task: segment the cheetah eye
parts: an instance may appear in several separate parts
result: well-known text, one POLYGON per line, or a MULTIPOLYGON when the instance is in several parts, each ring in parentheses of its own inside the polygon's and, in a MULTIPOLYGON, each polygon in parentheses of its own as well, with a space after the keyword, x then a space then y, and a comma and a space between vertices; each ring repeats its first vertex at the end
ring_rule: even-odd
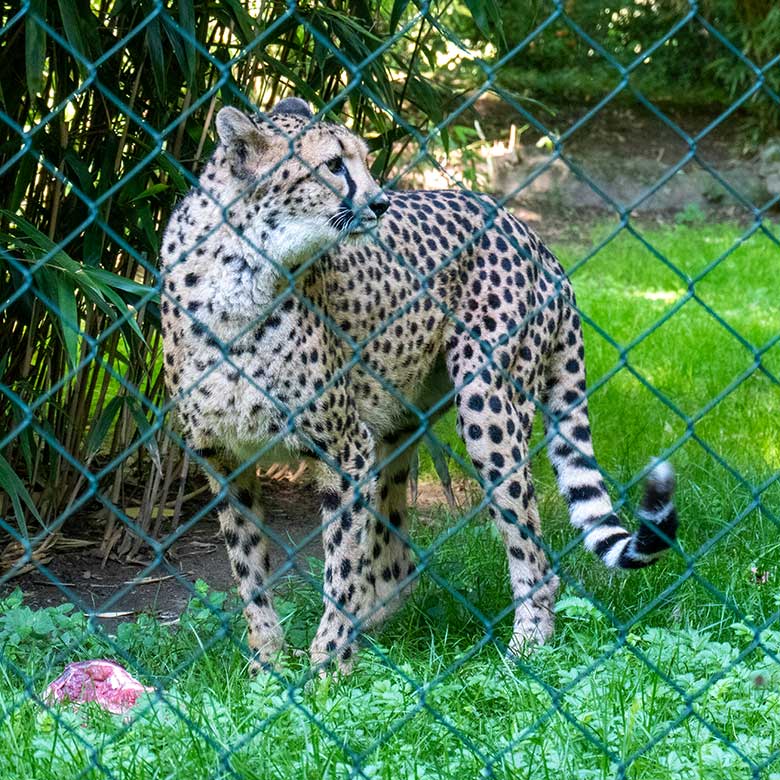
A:
POLYGON ((337 175, 342 173, 346 170, 343 158, 339 156, 340 157, 335 157, 329 160, 325 163, 330 172, 337 175))

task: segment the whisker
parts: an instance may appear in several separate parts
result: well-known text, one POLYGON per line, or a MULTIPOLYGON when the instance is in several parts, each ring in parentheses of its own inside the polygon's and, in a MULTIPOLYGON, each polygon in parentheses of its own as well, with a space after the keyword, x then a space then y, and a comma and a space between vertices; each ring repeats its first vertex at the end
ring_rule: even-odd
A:
POLYGON ((352 211, 348 209, 340 209, 329 220, 331 224, 336 230, 341 231, 347 228, 354 218, 352 211))

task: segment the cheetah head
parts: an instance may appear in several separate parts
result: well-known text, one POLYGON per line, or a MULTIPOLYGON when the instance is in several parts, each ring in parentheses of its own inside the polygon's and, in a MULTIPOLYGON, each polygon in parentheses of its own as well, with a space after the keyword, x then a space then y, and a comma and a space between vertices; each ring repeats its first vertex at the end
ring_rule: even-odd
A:
POLYGON ((241 222, 242 235, 264 253, 283 265, 293 265, 331 246, 335 241, 354 239, 370 232, 388 207, 388 200, 371 175, 366 163, 367 149, 363 141, 343 127, 315 120, 308 105, 300 99, 289 98, 280 102, 268 116, 260 115, 251 118, 234 108, 226 107, 219 112, 216 123, 220 143, 216 157, 223 170, 221 200, 228 208, 231 223, 241 222))

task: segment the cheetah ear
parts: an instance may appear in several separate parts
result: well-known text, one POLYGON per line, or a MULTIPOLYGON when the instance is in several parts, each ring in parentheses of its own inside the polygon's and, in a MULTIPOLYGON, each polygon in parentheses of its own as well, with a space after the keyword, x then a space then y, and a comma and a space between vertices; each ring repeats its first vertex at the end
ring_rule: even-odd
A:
POLYGON ((230 107, 224 107, 219 112, 216 119, 217 132, 220 140, 225 147, 232 171, 238 178, 245 178, 259 172, 263 159, 267 154, 272 141, 270 131, 265 131, 252 122, 247 116, 237 109, 230 107))
POLYGON ((313 114, 311 109, 307 102, 300 98, 294 97, 282 99, 274 108, 271 113, 272 115, 285 114, 291 114, 300 116, 306 119, 313 119, 313 114))
POLYGON ((238 110, 232 107, 224 107, 217 113, 216 124, 217 132, 220 139, 228 148, 238 140, 242 140, 247 142, 253 139, 251 137, 260 135, 258 128, 247 116, 238 110))

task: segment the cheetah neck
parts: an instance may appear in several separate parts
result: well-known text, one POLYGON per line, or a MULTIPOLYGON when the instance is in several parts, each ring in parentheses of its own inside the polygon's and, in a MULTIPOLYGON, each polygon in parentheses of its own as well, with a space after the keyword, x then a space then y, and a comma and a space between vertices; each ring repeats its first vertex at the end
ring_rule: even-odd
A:
POLYGON ((259 197, 250 208, 243 206, 246 192, 236 188, 234 178, 225 176, 220 166, 211 160, 201 176, 201 189, 208 202, 198 201, 205 214, 199 216, 199 224, 220 225, 207 240, 210 271, 209 275, 212 279, 212 306, 217 316, 227 316, 231 319, 254 320, 281 298, 293 285, 285 269, 295 269, 320 255, 326 247, 319 222, 312 218, 311 224, 299 217, 293 222, 284 221, 270 198, 259 197))

